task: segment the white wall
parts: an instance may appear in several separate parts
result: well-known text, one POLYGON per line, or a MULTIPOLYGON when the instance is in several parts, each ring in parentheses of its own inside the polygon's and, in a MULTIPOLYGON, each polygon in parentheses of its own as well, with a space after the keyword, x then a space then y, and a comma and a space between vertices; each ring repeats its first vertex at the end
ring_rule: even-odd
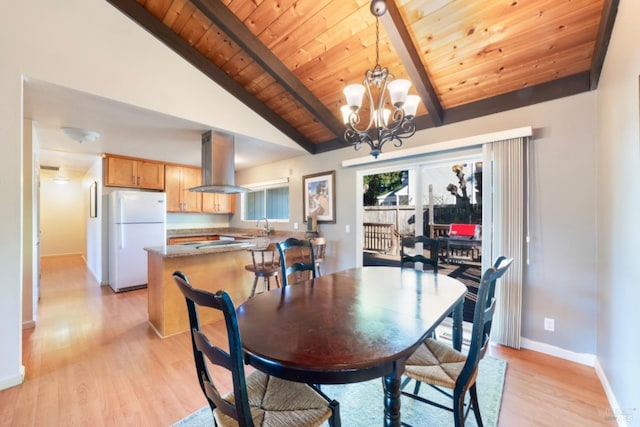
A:
POLYGON ((21 383, 24 373, 22 362, 21 342, 23 261, 22 210, 23 197, 22 184, 22 113, 21 106, 22 88, 20 75, 13 69, 7 69, 4 55, 11 52, 7 46, 8 42, 21 35, 19 31, 6 35, 5 19, 0 18, 0 83, 0 92, 2 96, 0 107, 0 185, 0 196, 3 201, 2 205, 0 227, 0 237, 3 243, 0 247, 0 275, 3 279, 0 283, 0 347, 4 350, 0 352, 0 389, 21 383))
POLYGON ((103 283, 102 278, 103 278, 102 259, 103 255, 109 252, 103 252, 103 243, 102 226, 106 219, 102 211, 103 198, 102 197, 102 159, 97 159, 83 178, 83 187, 86 194, 90 192, 89 188, 92 183, 96 182, 97 202, 96 211, 98 215, 94 218, 90 218, 87 212, 86 233, 86 243, 85 252, 87 266, 98 283, 103 283))
POLYGON ((617 404, 613 405, 614 414, 620 420, 625 420, 629 426, 640 426, 640 364, 637 359, 640 352, 637 327, 640 322, 640 289, 638 275, 638 243, 640 239, 640 125, 639 121, 640 109, 639 100, 640 54, 638 47, 638 22, 640 18, 640 3, 636 0, 622 0, 619 9, 598 90, 598 117, 600 128, 597 154, 598 238, 598 335, 597 356, 610 386, 609 394, 616 398, 617 404))
MULTIPOLYGON (((523 312, 523 337, 575 352, 595 354, 597 309, 595 212, 596 200, 593 189, 596 185, 595 169, 596 123, 596 96, 593 92, 579 95, 434 129, 419 132, 405 144, 407 148, 531 125, 534 129, 534 140, 532 144, 531 199, 531 264, 525 268, 523 312), (550 333, 543 330, 543 317, 556 318, 556 333, 550 333)), ((404 162, 414 163, 437 157, 433 155, 403 161, 379 162, 366 166, 341 168, 341 160, 367 155, 364 149, 356 153, 351 147, 310 158, 306 156, 249 170, 238 171, 236 182, 240 185, 288 176, 290 180, 290 205, 291 219, 302 224, 302 176, 335 169, 337 189, 337 223, 320 225, 329 242, 327 250, 340 253, 339 258, 327 256, 325 271, 334 271, 355 266, 357 259, 354 229, 357 225, 354 200, 362 193, 355 180, 358 171, 393 165, 400 169, 404 162), (352 233, 344 232, 348 224, 352 233)), ((275 224, 274 228, 291 229, 292 224, 275 224)), ((237 214, 231 221, 232 227, 241 225, 237 214)), ((391 145, 386 150, 395 150, 391 145)))
POLYGON ((38 237, 37 217, 36 213, 38 204, 37 198, 38 172, 37 149, 38 145, 37 136, 32 121, 25 119, 23 129, 24 146, 23 157, 23 166, 25 173, 23 185, 24 185, 23 236, 24 241, 23 250, 23 286, 22 317, 23 327, 35 327, 36 308, 34 304, 34 295, 38 294, 36 289, 38 278, 38 263, 37 255, 34 251, 38 237))
POLYGON ((40 225, 41 229, 40 242, 40 256, 79 254, 85 255, 86 232, 88 188, 86 192, 81 176, 66 173, 70 179, 66 184, 58 184, 53 180, 57 173, 50 171, 42 171, 41 176, 40 199, 40 225))

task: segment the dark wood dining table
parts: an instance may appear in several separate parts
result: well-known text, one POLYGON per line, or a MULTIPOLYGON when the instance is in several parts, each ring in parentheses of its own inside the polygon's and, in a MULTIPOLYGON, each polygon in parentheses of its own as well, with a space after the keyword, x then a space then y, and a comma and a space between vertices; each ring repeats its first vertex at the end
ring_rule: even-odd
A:
POLYGON ((460 349, 462 341, 462 302, 467 289, 463 283, 445 275, 395 267, 361 267, 338 272, 260 294, 248 300, 237 308, 239 326, 247 363, 268 374, 288 380, 313 384, 341 384, 365 381, 376 378, 383 378, 384 396, 384 426, 400 426, 400 380, 406 360, 449 314, 453 313, 453 346, 460 349))

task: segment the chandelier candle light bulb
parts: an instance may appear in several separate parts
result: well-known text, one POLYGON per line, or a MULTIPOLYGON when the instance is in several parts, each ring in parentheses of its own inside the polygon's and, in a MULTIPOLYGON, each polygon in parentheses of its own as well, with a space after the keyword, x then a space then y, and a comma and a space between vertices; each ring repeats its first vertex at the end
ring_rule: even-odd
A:
POLYGON ((363 84, 350 84, 343 89, 347 104, 341 107, 341 112, 346 128, 344 135, 345 141, 353 146, 357 151, 363 142, 371 147, 371 155, 376 159, 382 152, 382 146, 389 141, 394 141, 395 147, 401 147, 403 139, 409 138, 415 134, 415 125, 414 120, 420 99, 417 95, 408 95, 411 85, 410 80, 400 79, 396 80, 394 75, 379 65, 379 22, 378 18, 386 12, 386 2, 379 0, 374 0, 371 4, 371 11, 376 17, 376 63, 374 69, 366 71, 363 84), (362 112, 368 112, 369 118, 367 126, 363 128, 358 128, 362 120, 360 115, 362 104, 366 97, 366 108, 362 112))
POLYGON ((360 108, 362 104, 363 97, 365 90, 365 86, 358 84, 351 84, 346 87, 343 91, 347 101, 347 106, 353 111, 357 112, 360 108))
POLYGON ((405 102, 408 95, 408 92, 411 86, 411 82, 404 79, 392 80, 388 85, 388 89, 391 100, 392 105, 397 108, 402 108, 405 102))

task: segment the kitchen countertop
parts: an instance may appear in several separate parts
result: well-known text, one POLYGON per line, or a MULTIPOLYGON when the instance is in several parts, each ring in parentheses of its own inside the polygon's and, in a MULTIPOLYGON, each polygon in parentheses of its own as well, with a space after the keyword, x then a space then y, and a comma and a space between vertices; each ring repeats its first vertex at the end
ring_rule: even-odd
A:
POLYGON ((264 248, 271 242, 278 242, 290 237, 304 238, 304 233, 294 233, 283 231, 273 231, 267 236, 259 235, 256 230, 250 229, 228 228, 204 228, 200 229, 187 229, 167 230, 167 237, 187 237, 191 236, 198 237, 213 235, 231 237, 237 240, 222 240, 204 241, 200 242, 196 240, 190 244, 178 244, 144 248, 147 252, 159 255, 164 258, 168 258, 211 254, 245 250, 252 248, 264 248))
MULTIPOLYGON (((208 247, 197 249, 196 248, 184 245, 169 245, 162 247, 148 247, 143 249, 151 253, 156 254, 166 258, 201 255, 228 252, 248 249, 249 247, 234 246, 208 247)), ((255 247, 255 245, 251 245, 251 247, 255 247)))
MULTIPOLYGON (((210 227, 206 228, 173 229, 167 229, 167 237, 181 237, 198 236, 217 235, 234 237, 235 236, 245 237, 249 236, 254 237, 263 237, 259 229, 253 228, 237 228, 231 227, 217 228, 210 227)), ((302 239, 306 234, 303 232, 296 232, 281 230, 271 230, 269 237, 283 238, 294 237, 302 239)))

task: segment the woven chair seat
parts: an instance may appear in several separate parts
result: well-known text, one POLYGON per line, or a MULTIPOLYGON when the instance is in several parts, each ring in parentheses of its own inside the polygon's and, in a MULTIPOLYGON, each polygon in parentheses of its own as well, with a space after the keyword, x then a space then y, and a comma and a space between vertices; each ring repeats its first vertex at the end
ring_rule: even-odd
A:
MULTIPOLYGON (((246 378, 248 396, 251 414, 255 427, 288 427, 319 426, 331 416, 332 412, 325 399, 308 385, 301 383, 292 382, 273 377, 259 371, 255 371, 246 378)), ((217 409, 213 413, 219 427, 237 427, 239 422, 225 415, 217 409)), ((223 398, 231 403, 235 402, 233 392, 226 394, 223 398)))
MULTIPOLYGON (((405 367, 405 375, 418 381, 451 389, 455 389, 455 384, 462 370, 467 359, 466 355, 459 352, 441 341, 434 340, 429 338, 424 341, 408 360, 405 367)), ((477 368, 471 379, 470 383, 474 382, 477 375, 477 368)))

